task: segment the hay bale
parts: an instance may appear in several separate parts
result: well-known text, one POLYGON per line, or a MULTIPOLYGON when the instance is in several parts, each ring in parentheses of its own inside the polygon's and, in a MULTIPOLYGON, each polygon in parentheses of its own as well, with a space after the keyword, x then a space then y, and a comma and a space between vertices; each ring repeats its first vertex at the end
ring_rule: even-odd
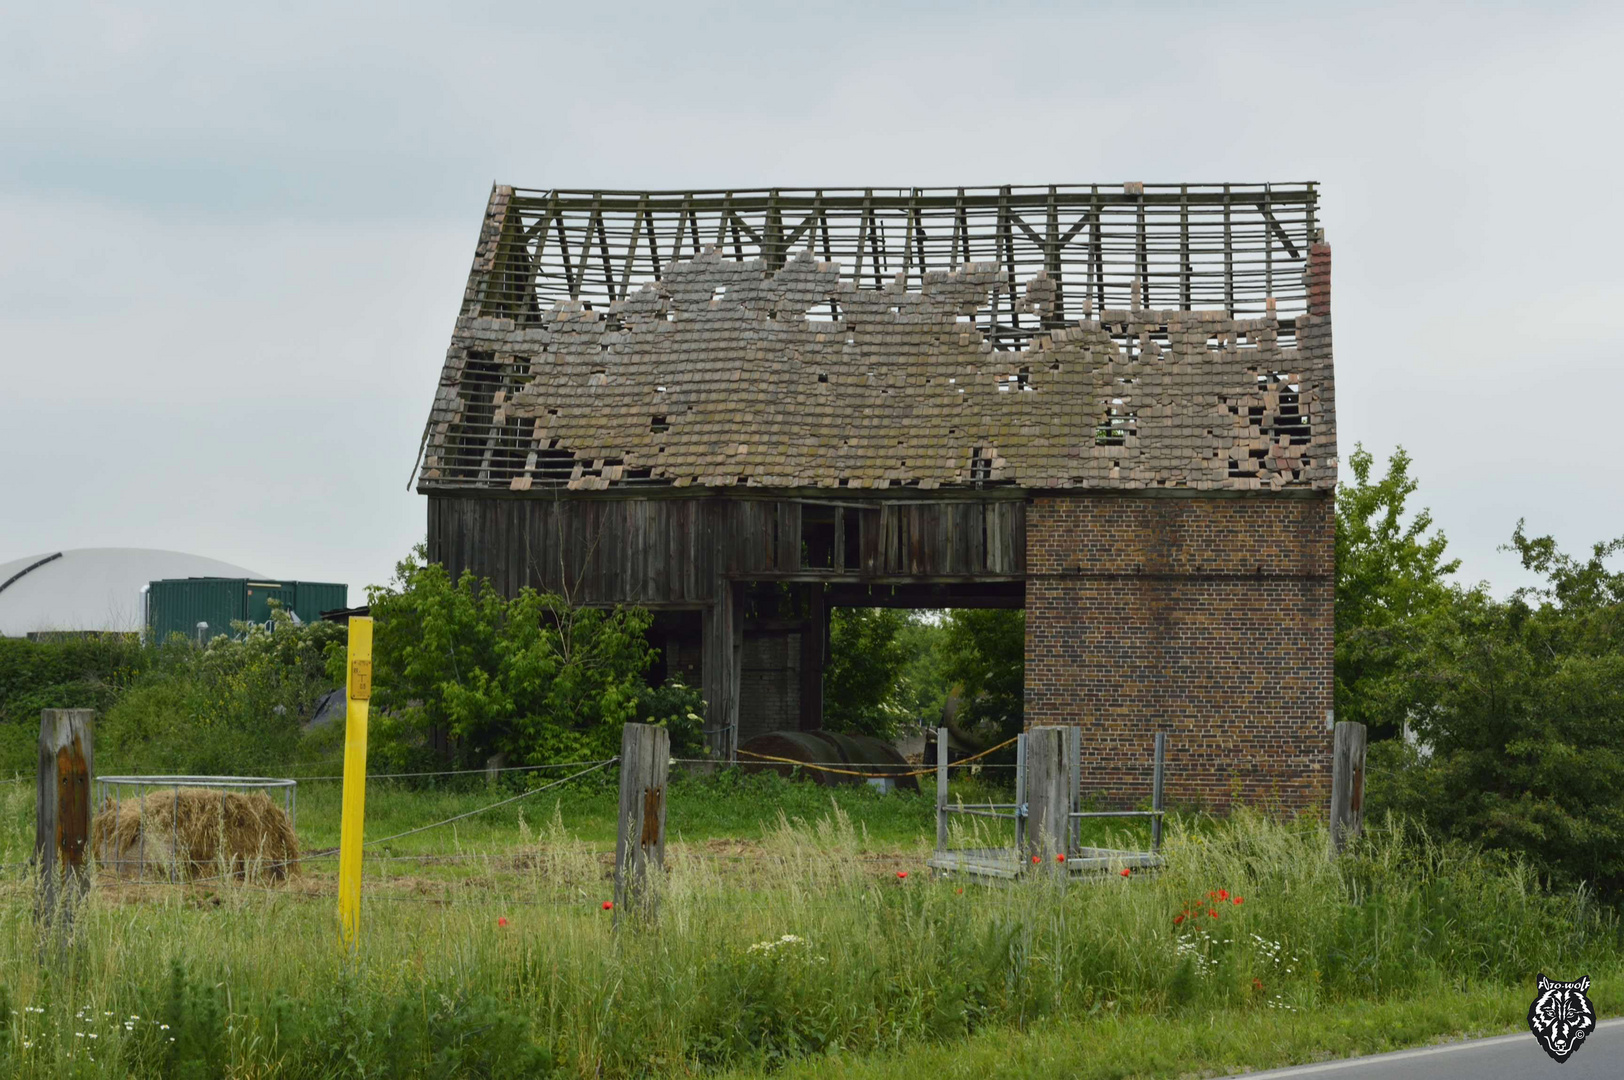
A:
POLYGON ((200 788, 158 790, 141 798, 105 802, 93 819, 91 843, 100 867, 122 877, 167 878, 173 870, 181 878, 234 877, 240 880, 281 881, 298 874, 298 841, 286 812, 263 792, 241 793, 200 788))

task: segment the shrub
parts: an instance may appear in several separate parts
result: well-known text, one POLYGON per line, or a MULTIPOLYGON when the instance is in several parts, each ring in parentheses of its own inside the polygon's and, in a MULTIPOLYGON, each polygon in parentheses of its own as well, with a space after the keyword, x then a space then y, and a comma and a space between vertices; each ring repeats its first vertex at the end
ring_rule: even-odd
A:
POLYGON ((490 583, 466 572, 454 582, 443 567, 422 561, 421 548, 397 565, 397 577, 389 587, 369 589, 374 628, 374 714, 378 716, 376 747, 378 763, 406 769, 431 760, 478 768, 493 754, 504 753, 512 764, 543 764, 560 760, 606 758, 618 752, 622 724, 636 720, 651 652, 645 638, 650 616, 639 608, 575 608, 559 597, 525 588, 513 599, 504 598, 490 583))
POLYGON ((276 611, 270 629, 256 625, 238 625, 239 637, 217 637, 202 649, 180 640, 149 649, 145 675, 108 710, 98 726, 98 752, 100 771, 245 774, 272 773, 285 769, 298 753, 304 722, 310 719, 320 697, 333 686, 327 671, 329 653, 339 650, 344 627, 330 623, 296 624, 286 612, 276 611))
POLYGON ((1588 560, 1562 554, 1549 538, 1527 538, 1520 524, 1511 541, 1525 568, 1542 576, 1546 583, 1499 602, 1481 589, 1457 592, 1447 610, 1434 619, 1426 648, 1427 693, 1411 712, 1417 747, 1382 749, 1372 768, 1371 806, 1390 807, 1422 819, 1437 833, 1513 853, 1560 885, 1587 882, 1608 898, 1624 897, 1624 757, 1617 749, 1624 740, 1624 573, 1608 570, 1605 560, 1624 549, 1624 540, 1595 545, 1588 560))
POLYGON ((120 634, 68 635, 41 641, 0 637, 0 775, 34 769, 41 710, 51 708, 91 708, 104 713, 138 680, 150 662, 150 653, 133 636, 120 634))

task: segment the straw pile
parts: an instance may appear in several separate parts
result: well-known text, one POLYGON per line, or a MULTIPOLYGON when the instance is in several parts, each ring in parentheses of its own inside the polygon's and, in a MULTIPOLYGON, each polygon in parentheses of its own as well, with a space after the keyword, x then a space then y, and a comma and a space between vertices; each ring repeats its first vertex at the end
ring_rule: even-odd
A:
POLYGON ((263 792, 242 793, 196 788, 156 791, 144 797, 106 802, 92 820, 92 845, 100 867, 121 877, 168 878, 172 870, 181 879, 215 878, 279 882, 298 873, 298 842, 286 812, 263 792))

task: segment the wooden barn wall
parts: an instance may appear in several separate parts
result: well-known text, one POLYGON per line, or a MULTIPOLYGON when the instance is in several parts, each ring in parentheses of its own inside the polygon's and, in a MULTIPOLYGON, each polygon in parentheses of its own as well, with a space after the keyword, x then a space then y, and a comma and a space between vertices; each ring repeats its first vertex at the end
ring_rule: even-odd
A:
MULTIPOLYGON (((467 569, 488 578, 508 596, 526 585, 561 592, 576 602, 695 606, 713 603, 719 578, 760 579, 808 573, 801 566, 801 501, 721 498, 596 499, 429 496, 428 556, 456 575, 467 569)), ((1025 504, 1019 500, 888 503, 845 511, 848 521, 860 522, 862 567, 849 569, 845 576, 936 578, 1011 577, 1025 573, 1025 504)))

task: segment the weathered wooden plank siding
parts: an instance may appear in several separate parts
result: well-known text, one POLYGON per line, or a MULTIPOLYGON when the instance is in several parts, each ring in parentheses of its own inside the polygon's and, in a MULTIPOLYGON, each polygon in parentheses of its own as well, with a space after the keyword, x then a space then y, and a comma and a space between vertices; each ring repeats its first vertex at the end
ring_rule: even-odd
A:
MULTIPOLYGON (((640 499, 576 499, 431 496, 429 502, 428 555, 456 576, 466 569, 487 577, 507 595, 529 586, 559 591, 580 603, 625 603, 704 606, 717 601, 717 581, 802 574, 801 501, 715 497, 640 499)), ((958 578, 1021 576, 1025 567, 1025 505, 1017 500, 961 501, 890 503, 845 513, 859 525, 860 565, 843 576, 958 578)))

